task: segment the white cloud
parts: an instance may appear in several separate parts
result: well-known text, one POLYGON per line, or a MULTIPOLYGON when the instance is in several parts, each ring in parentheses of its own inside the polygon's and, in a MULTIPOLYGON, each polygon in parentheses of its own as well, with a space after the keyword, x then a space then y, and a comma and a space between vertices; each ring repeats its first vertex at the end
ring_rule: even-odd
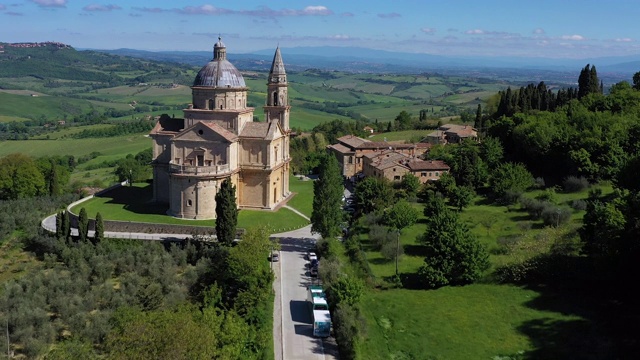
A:
POLYGON ((196 15, 218 15, 232 12, 229 10, 215 7, 215 6, 206 4, 208 5, 194 6, 188 6, 181 9, 178 9, 175 11, 183 14, 196 15))
POLYGON ((574 34, 575 35, 564 35, 560 37, 563 40, 582 41, 586 39, 583 36, 574 34))
POLYGON ((341 34, 335 34, 337 35, 328 36, 329 39, 338 40, 347 40, 351 39, 351 37, 347 35, 341 34))
POLYGON ((421 31, 427 34, 434 34, 438 31, 434 28, 431 28, 425 27, 420 29, 422 30, 421 31))
POLYGON ((545 34, 545 30, 541 28, 538 28, 534 29, 532 33, 538 35, 540 35, 545 34))
POLYGON ((479 29, 472 29, 474 30, 469 30, 465 31, 465 34, 476 35, 486 34, 486 31, 479 29))
POLYGON ((398 13, 392 12, 394 13, 388 13, 378 14, 377 16, 381 18, 397 18, 402 16, 398 13))
POLYGON ((109 4, 105 5, 96 4, 92 4, 86 6, 82 8, 84 11, 93 11, 106 12, 114 10, 121 10, 121 7, 120 7, 116 5, 109 4))
POLYGON ((326 7, 324 6, 307 6, 302 10, 301 15, 330 15, 334 13, 326 7))
POLYGON ((617 38, 613 40, 616 42, 633 42, 634 40, 630 38, 617 38))
POLYGON ((60 7, 65 8, 67 3, 67 0, 30 0, 34 3, 41 7, 60 7))

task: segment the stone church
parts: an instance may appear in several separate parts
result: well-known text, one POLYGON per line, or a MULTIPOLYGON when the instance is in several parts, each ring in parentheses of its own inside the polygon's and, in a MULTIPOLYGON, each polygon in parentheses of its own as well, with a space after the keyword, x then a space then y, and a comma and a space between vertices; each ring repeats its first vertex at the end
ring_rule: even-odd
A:
POLYGON ((229 178, 236 187, 237 206, 241 209, 274 209, 291 195, 289 189, 290 140, 288 90, 287 78, 279 46, 276 50, 268 77, 266 106, 264 106, 264 121, 254 122, 254 108, 246 106, 248 89, 241 73, 227 59, 226 48, 220 38, 214 46, 213 59, 198 72, 192 87, 192 103, 183 112, 183 118, 174 118, 163 115, 149 135, 153 140, 153 198, 155 202, 168 204, 168 214, 175 217, 193 219, 215 219, 215 196, 224 180, 229 178))

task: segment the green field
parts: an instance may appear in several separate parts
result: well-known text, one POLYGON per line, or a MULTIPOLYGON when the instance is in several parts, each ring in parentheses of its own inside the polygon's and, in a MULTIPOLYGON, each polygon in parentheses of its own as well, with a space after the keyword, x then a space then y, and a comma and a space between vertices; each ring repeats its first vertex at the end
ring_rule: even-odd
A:
POLYGON ((151 146, 151 139, 141 134, 136 135, 128 135, 119 137, 103 138, 69 139, 49 140, 4 141, 0 141, 0 156, 6 156, 7 154, 19 152, 35 157, 40 157, 50 155, 72 155, 77 158, 83 155, 87 155, 95 151, 99 152, 104 155, 114 155, 120 157, 124 157, 128 154, 135 154, 151 146))
MULTIPOLYGON (((534 289, 509 285, 493 284, 490 273, 498 266, 520 262, 548 252, 556 239, 569 239, 576 236, 575 230, 581 222, 584 211, 573 211, 572 221, 556 229, 543 226, 541 220, 531 221, 527 213, 515 207, 488 205, 478 196, 475 203, 461 213, 461 219, 489 251, 491 266, 484 280, 477 284, 459 287, 444 287, 436 290, 372 289, 368 291, 362 304, 363 312, 367 320, 367 336, 361 347, 363 359, 459 359, 482 358, 518 359, 535 358, 555 359, 564 358, 589 358, 590 353, 602 338, 593 332, 594 323, 603 320, 592 314, 585 316, 585 306, 590 307, 575 295, 563 295, 550 289, 534 289), (500 238, 518 236, 518 244, 507 254, 496 250, 500 238), (566 311, 577 307, 581 310, 566 311)), ((398 268, 402 278, 409 279, 424 262, 421 246, 415 239, 427 229, 423 220, 403 231, 399 239, 405 251, 399 262, 398 268)), ((369 243, 366 235, 360 235, 374 283, 395 275, 395 262, 384 259, 369 243)), ((575 199, 584 199, 589 195, 586 190, 579 193, 557 193, 556 200, 558 205, 565 206, 575 199)), ((599 186, 605 195, 613 191, 609 183, 599 186)), ((527 193, 532 198, 539 194, 540 190, 527 193)), ((421 211, 422 205, 415 205, 421 211)))

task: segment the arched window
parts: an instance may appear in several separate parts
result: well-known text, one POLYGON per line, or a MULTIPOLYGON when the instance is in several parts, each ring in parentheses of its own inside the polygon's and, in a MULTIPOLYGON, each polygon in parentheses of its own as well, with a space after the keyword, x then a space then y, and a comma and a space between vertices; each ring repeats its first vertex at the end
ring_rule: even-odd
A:
POLYGON ((278 96, 277 92, 274 92, 273 95, 273 104, 274 106, 278 106, 278 96))

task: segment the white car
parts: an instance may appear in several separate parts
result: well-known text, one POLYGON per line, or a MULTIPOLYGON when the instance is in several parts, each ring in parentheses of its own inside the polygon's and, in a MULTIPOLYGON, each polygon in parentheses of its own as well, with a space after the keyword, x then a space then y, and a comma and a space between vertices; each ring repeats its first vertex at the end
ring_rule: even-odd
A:
POLYGON ((308 257, 309 262, 312 262, 314 260, 318 261, 316 260, 318 259, 316 254, 314 253, 316 252, 309 252, 308 257))

